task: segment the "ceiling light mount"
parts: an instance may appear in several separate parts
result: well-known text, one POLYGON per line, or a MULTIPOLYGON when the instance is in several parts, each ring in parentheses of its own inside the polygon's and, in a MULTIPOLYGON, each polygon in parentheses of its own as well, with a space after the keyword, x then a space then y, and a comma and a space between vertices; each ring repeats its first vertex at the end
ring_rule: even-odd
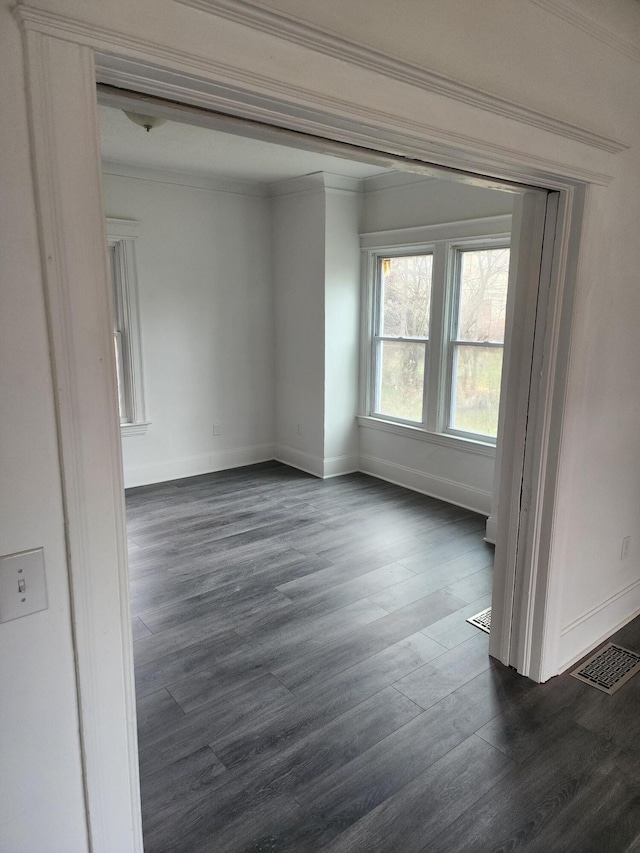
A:
POLYGON ((148 133, 152 129, 165 123, 167 119, 160 118, 156 116, 147 115, 129 111, 122 110, 130 121, 139 126, 144 128, 148 133))

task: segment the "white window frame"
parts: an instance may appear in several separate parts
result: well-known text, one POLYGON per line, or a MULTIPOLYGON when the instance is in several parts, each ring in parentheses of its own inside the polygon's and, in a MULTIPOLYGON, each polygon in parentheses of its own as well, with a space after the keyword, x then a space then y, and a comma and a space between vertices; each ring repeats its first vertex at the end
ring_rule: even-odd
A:
POLYGON ((116 357, 122 392, 122 404, 120 414, 121 435, 125 436, 145 434, 149 425, 146 415, 137 278, 135 256, 135 244, 138 234, 139 223, 132 220, 107 218, 106 224, 113 288, 114 343, 117 336, 120 342, 116 349, 116 357))
POLYGON ((454 382, 454 359, 456 346, 471 346, 492 349, 499 348, 504 354, 504 342, 477 342, 460 340, 455 336, 460 298, 461 272, 461 254, 466 251, 479 251, 487 249, 501 249, 510 248, 510 237, 506 235, 463 240, 455 244, 448 244, 450 267, 450 271, 445 284, 448 302, 444 318, 447 330, 444 342, 446 369, 446 374, 442 379, 444 389, 443 431, 451 435, 492 444, 496 443, 497 437, 457 429, 452 426, 452 414, 454 382))
MULTIPOLYGON (((388 258, 412 256, 434 256, 433 247, 429 246, 422 246, 414 251, 375 252, 371 255, 373 266, 371 284, 373 291, 373 306, 371 344, 370 397, 370 412, 373 417, 415 427, 419 427, 424 423, 427 404, 427 391, 429 379, 431 311, 429 329, 427 337, 406 337, 385 335, 380 327, 381 315, 381 291, 382 285, 381 266, 382 260, 388 258), (422 413, 422 417, 420 422, 404 419, 400 417, 388 415, 376 410, 376 404, 379 400, 380 394, 380 369, 382 345, 383 341, 409 343, 415 342, 425 345, 425 356, 422 413)), ((433 274, 431 286, 433 291, 433 274)))
POLYGON ((495 455, 496 438, 455 429, 450 426, 452 394, 454 338, 453 330, 459 287, 459 275, 456 269, 460 251, 477 249, 510 247, 511 215, 505 215, 407 229, 361 234, 363 299, 362 338, 362 379, 359 424, 440 444, 459 447, 484 455, 495 455), (380 290, 379 271, 381 258, 432 253, 433 261, 430 324, 425 352, 425 380, 422 421, 418 423, 375 411, 377 372, 379 294, 380 290))

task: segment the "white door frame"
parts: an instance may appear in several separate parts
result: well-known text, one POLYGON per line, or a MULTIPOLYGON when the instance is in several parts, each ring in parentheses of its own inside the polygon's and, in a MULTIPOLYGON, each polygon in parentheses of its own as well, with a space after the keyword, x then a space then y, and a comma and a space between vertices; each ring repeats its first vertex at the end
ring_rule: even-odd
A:
MULTIPOLYGON (((558 576, 550 571, 557 466, 562 425, 576 265, 588 182, 607 183, 606 176, 579 168, 545 170, 524 152, 506 165, 482 143, 462 150, 396 119, 373 126, 344 116, 348 107, 309 104, 309 95, 288 87, 288 96, 266 96, 245 76, 242 90, 221 79, 212 62, 206 66, 195 56, 188 74, 184 52, 178 58, 148 42, 21 5, 16 10, 25 34, 30 119, 42 261, 55 387, 64 497, 89 834, 92 853, 142 851, 131 633, 129 613, 120 437, 110 318, 110 289, 100 182, 101 172, 95 82, 100 81, 225 112, 373 150, 466 170, 460 178, 487 186, 487 177, 553 190, 555 211, 540 201, 541 193, 525 193, 519 216, 530 233, 546 234, 543 253, 519 251, 516 291, 530 294, 514 306, 514 325, 521 333, 505 374, 511 411, 502 413, 502 461, 499 474, 502 503, 498 519, 497 590, 491 648, 493 655, 539 681, 556 674, 559 626, 556 614, 558 576)), ((595 134, 593 146, 603 148, 595 134)))

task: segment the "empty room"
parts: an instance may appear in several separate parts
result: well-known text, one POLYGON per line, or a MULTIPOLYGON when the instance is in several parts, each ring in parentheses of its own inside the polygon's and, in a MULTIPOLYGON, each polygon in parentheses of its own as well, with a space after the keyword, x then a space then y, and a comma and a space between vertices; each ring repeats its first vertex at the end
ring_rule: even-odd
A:
POLYGON ((169 850, 189 839, 189 850, 215 843, 230 851, 270 833, 319 848, 341 832, 342 822, 330 808, 316 815, 317 789, 334 787, 368 751, 490 668, 487 634, 465 620, 491 606, 493 547, 485 541, 491 512, 514 195, 432 175, 399 170, 152 117, 149 131, 132 111, 101 107, 104 199, 114 290, 114 328, 125 477, 145 850, 169 850))
POLYGON ((638 442, 638 80, 640 11, 636 0, 499 0, 490 4, 309 0, 21 0, 2 5, 2 289, 0 377, 3 391, 0 589, 1 768, 0 849, 16 853, 222 853, 270 851, 635 851, 640 841, 638 772, 640 632, 638 442))
MULTIPOLYGON (((545 706, 528 681, 490 661, 489 639, 497 501, 494 486, 514 192, 475 185, 434 171, 398 169, 271 141, 268 128, 245 128, 243 135, 132 112, 101 106, 104 201, 114 290, 114 330, 125 479, 143 825, 146 851, 415 849, 464 849, 475 804, 494 812, 515 778, 526 789, 514 766, 529 767, 531 746, 504 742, 503 726, 545 706), (413 813, 422 799, 433 804, 425 815, 413 813), (508 698, 503 718, 496 714, 503 691, 508 698)), ((101 99, 118 103, 119 94, 105 90, 101 99)), ((573 702, 584 686, 562 691, 573 702)), ((495 818, 510 829, 501 803, 495 818)))

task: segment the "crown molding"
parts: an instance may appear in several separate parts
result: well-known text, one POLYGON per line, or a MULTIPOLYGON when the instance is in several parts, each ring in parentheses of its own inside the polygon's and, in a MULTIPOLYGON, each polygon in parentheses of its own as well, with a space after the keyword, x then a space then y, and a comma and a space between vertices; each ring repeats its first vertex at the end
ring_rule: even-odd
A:
POLYGON ((436 176, 432 175, 395 171, 366 177, 362 179, 363 191, 367 193, 379 192, 393 189, 394 190, 402 187, 413 186, 417 183, 431 182, 439 180, 436 176))
POLYGON ((575 165, 575 161, 559 161, 529 153, 525 155, 518 149, 378 110, 233 66, 146 39, 25 5, 14 6, 14 13, 25 31, 88 46, 93 49, 98 82, 137 92, 265 123, 325 140, 359 146, 389 168, 398 168, 397 153, 406 161, 410 172, 429 163, 460 174, 468 159, 471 172, 477 172, 479 166, 486 176, 499 175, 502 183, 511 178, 520 183, 523 163, 530 175, 532 166, 538 173, 540 185, 552 188, 567 178, 606 186, 613 180, 611 175, 575 165), (181 71, 164 71, 161 80, 158 76, 158 65, 181 71), (230 101, 242 105, 240 114, 229 108, 230 101), (138 59, 125 59, 118 55, 119 51, 138 59), (331 119, 324 122, 323 110, 331 119), (314 116, 309 118, 309 106, 314 116))
MULTIPOLYGON (((221 81, 234 80, 236 87, 226 82, 223 93, 218 93, 214 84, 204 89, 201 82, 196 106, 216 111, 229 111, 229 88, 234 88, 243 104, 242 111, 243 117, 272 124, 317 137, 320 142, 326 139, 352 144, 357 137, 359 147, 370 149, 381 158, 380 162, 391 169, 399 167, 397 156, 385 161, 381 144, 388 140, 390 131, 401 146, 401 157, 414 159, 408 170, 413 173, 429 162, 431 177, 436 177, 437 166, 458 171, 464 167, 465 152, 473 152, 472 159, 477 164, 479 154, 484 155, 483 164, 485 174, 492 175, 492 166, 498 167, 502 181, 510 175, 509 165, 520 166, 524 158, 520 149, 481 140, 469 135, 447 130, 393 114, 311 91, 277 80, 208 61, 206 70, 221 81), (341 127, 348 125, 350 132, 345 138, 335 127, 309 120, 305 109, 307 105, 326 110, 330 114, 344 116, 341 127), (237 83, 243 83, 254 91, 268 87, 270 95, 261 97, 257 103, 246 101, 237 83), (283 113, 283 102, 297 106, 283 113), (425 151, 425 139, 431 140, 429 150, 425 151)), ((98 80, 102 83, 188 104, 194 104, 193 91, 184 79, 158 81, 153 67, 139 62, 134 66, 106 54, 96 56, 98 80)), ((528 153, 525 160, 545 173, 541 180, 545 186, 550 175, 570 176, 577 180, 608 186, 612 179, 611 175, 528 153)), ((205 63, 199 61, 198 70, 205 63)))
POLYGON ((154 182, 208 190, 216 192, 253 197, 265 197, 269 194, 267 183, 254 182, 220 177, 202 172, 168 169, 158 166, 153 167, 133 165, 106 159, 102 161, 103 173, 110 176, 130 178, 154 182))
POLYGON ((446 77, 358 42, 348 40, 309 24, 266 8, 260 4, 243 0, 175 0, 179 3, 216 15, 366 69, 429 91, 565 137, 611 153, 619 153, 630 146, 618 140, 522 105, 503 97, 452 78, 446 77))
POLYGON ((321 171, 304 175, 285 179, 271 183, 268 187, 268 194, 272 197, 320 193, 324 194, 326 191, 352 194, 362 192, 362 179, 343 176, 321 171))
POLYGON ((578 29, 634 61, 640 64, 640 46, 630 42, 581 13, 562 0, 528 0, 533 4, 563 20, 578 29))

